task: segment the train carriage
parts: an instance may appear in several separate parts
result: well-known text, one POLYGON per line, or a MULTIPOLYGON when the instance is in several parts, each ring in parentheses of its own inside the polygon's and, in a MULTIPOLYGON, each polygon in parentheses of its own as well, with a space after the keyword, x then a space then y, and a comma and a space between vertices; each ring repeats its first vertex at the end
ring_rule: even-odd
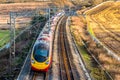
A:
POLYGON ((53 40, 52 42, 53 39, 54 29, 55 31, 56 19, 57 21, 59 16, 60 18, 60 14, 55 16, 54 15, 54 19, 52 16, 52 21, 50 23, 54 24, 51 26, 49 26, 49 22, 47 22, 45 26, 39 35, 33 47, 31 55, 31 69, 35 71, 40 71, 47 72, 49 68, 52 61, 52 44, 53 40))

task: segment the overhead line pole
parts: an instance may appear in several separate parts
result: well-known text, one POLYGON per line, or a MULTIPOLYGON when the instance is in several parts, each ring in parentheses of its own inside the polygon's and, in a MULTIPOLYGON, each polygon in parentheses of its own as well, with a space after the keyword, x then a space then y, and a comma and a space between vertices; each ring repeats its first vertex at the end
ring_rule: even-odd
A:
MULTIPOLYGON (((12 34, 12 30, 11 26, 12 24, 11 23, 11 19, 12 17, 10 12, 10 46, 11 46, 12 42, 11 38, 12 34)), ((10 47, 9 52, 10 52, 9 55, 9 60, 10 64, 9 62, 10 67, 10 71, 9 71, 11 75, 11 66, 12 60, 11 62, 12 57, 11 59, 11 51, 12 53, 11 49, 12 51, 11 47, 10 47)))
MULTIPOLYGON (((11 12, 10 13, 10 33, 11 31, 10 38, 10 44, 11 46, 13 42, 13 51, 11 50, 11 53, 9 54, 13 54, 14 59, 15 57, 15 16, 16 18, 15 13, 11 12)), ((12 47, 10 48, 11 49, 12 49, 12 47)))
POLYGON ((13 37, 14 35, 13 39, 14 37, 13 44, 13 55, 15 59, 15 51, 16 53, 15 47, 16 49, 15 42, 16 42, 15 39, 16 34, 15 27, 15 19, 14 17, 13 29, 13 37))
POLYGON ((15 57, 15 16, 13 15, 16 15, 12 12, 10 12, 10 46, 11 46, 9 51, 10 53, 9 54, 10 68, 10 73, 11 75, 12 63, 12 55, 14 59, 15 57), (12 47, 12 45, 13 45, 13 46, 12 47))

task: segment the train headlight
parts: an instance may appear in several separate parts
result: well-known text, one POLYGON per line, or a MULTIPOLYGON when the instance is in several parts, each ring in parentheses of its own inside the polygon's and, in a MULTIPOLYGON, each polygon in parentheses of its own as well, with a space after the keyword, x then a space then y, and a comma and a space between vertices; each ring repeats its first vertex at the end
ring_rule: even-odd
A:
POLYGON ((31 62, 34 63, 36 62, 32 59, 31 62))
POLYGON ((49 59, 47 62, 44 63, 47 65, 49 64, 49 59))

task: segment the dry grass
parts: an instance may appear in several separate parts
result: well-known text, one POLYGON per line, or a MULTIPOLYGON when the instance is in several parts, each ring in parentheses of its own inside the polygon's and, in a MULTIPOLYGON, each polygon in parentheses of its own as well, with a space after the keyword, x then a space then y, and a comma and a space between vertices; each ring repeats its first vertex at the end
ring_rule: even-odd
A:
MULTIPOLYGON (((117 54, 120 58, 120 27, 119 29, 120 25, 120 1, 115 2, 111 1, 107 2, 105 2, 93 8, 92 9, 85 12, 86 16, 87 24, 88 27, 91 27, 96 37, 105 45, 111 50, 116 53, 116 56, 117 54)), ((91 48, 90 47, 91 51, 95 52, 99 60, 108 72, 110 72, 110 73, 114 79, 115 80, 119 80, 120 78, 120 62, 119 62, 112 57, 107 55, 107 52, 102 48, 100 48, 104 51, 98 53, 98 52, 92 50, 95 50, 91 48)))
MULTIPOLYGON (((78 16, 74 16, 72 17, 71 18, 72 22, 71 23, 71 27, 70 27, 76 41, 78 46, 79 46, 79 49, 84 60, 88 70, 90 71, 90 73, 94 79, 99 80, 106 80, 105 76, 103 71, 99 70, 101 69, 97 67, 93 67, 92 65, 97 65, 92 62, 94 62, 89 54, 88 54, 83 46, 82 41, 82 39, 86 41, 91 41, 90 38, 91 40, 90 35, 89 37, 86 33, 86 24, 84 23, 86 23, 85 19, 81 16, 77 17, 78 16)), ((95 44, 93 45, 92 43, 89 45, 96 46, 95 44)))
POLYGON ((52 3, 54 3, 56 6, 61 7, 67 6, 72 7, 73 5, 70 1, 66 0, 53 0, 52 3))
POLYGON ((120 44, 120 27, 119 29, 120 23, 120 4, 119 0, 118 2, 114 2, 110 1, 108 2, 106 2, 101 4, 94 8, 90 10, 85 12, 86 14, 87 21, 88 25, 88 27, 91 27, 96 37, 102 42, 110 49, 115 52, 119 57, 120 55, 120 46, 119 48, 120 44), (104 35, 105 37, 102 36, 104 35))
MULTIPOLYGON (((84 17, 73 17, 71 18, 72 20, 72 24, 71 28, 72 30, 72 34, 73 32, 76 37, 77 42, 80 46, 81 45, 80 40, 81 42, 81 38, 86 41, 88 45, 88 49, 93 53, 100 62, 105 69, 111 74, 114 79, 115 80, 119 80, 120 76, 120 62, 119 62, 110 56, 108 55, 107 54, 106 50, 104 50, 104 48, 99 46, 91 39, 90 35, 85 34, 87 33, 86 31, 86 27, 84 23, 86 22, 82 19, 84 17)), ((98 77, 96 77, 97 75, 93 74, 97 72, 94 72, 94 67, 88 67, 91 65, 87 65, 87 67, 91 70, 93 70, 91 74, 95 76, 96 79, 97 78, 98 80, 98 77)), ((87 64, 93 64, 91 63, 87 62, 87 64)), ((105 74, 100 74, 102 75, 98 75, 100 76, 104 75, 105 74)), ((100 80, 104 80, 105 79, 101 79, 99 78, 100 80)))

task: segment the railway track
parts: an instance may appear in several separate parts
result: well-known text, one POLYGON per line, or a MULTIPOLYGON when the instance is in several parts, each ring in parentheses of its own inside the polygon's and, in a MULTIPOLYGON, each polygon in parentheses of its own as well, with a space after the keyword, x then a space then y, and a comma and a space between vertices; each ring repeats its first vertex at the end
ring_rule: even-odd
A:
POLYGON ((59 50, 58 53, 60 65, 60 72, 61 80, 73 80, 74 78, 73 79, 73 74, 69 71, 71 71, 70 63, 67 56, 67 49, 65 45, 65 41, 64 43, 65 39, 65 34, 66 34, 64 29, 67 17, 64 17, 59 27, 59 34, 58 38, 59 42, 58 40, 58 47, 59 45, 58 50, 59 50), (65 21, 64 22, 64 20, 65 20, 65 21))
POLYGON ((76 51, 76 47, 72 44, 74 44, 72 38, 70 34, 70 31, 68 25, 68 21, 66 21, 67 17, 63 16, 57 24, 57 26, 55 34, 56 34, 54 39, 53 50, 53 59, 51 70, 49 76, 50 74, 50 80, 86 80, 87 78, 85 74, 87 74, 84 71, 83 67, 80 67, 84 65, 80 64, 82 63, 78 61, 82 60, 77 56, 79 56, 76 51))
POLYGON ((46 80, 47 73, 34 72, 34 74, 32 80, 46 80))
POLYGON ((59 63, 60 80, 75 80, 79 78, 79 76, 77 76, 77 72, 78 73, 76 69, 75 70, 75 66, 72 60, 73 59, 70 47, 69 43, 70 44, 67 37, 66 28, 66 23, 67 17, 65 16, 61 22, 59 26, 59 27, 58 31, 59 30, 58 37, 57 41, 58 39, 58 49, 59 63))

